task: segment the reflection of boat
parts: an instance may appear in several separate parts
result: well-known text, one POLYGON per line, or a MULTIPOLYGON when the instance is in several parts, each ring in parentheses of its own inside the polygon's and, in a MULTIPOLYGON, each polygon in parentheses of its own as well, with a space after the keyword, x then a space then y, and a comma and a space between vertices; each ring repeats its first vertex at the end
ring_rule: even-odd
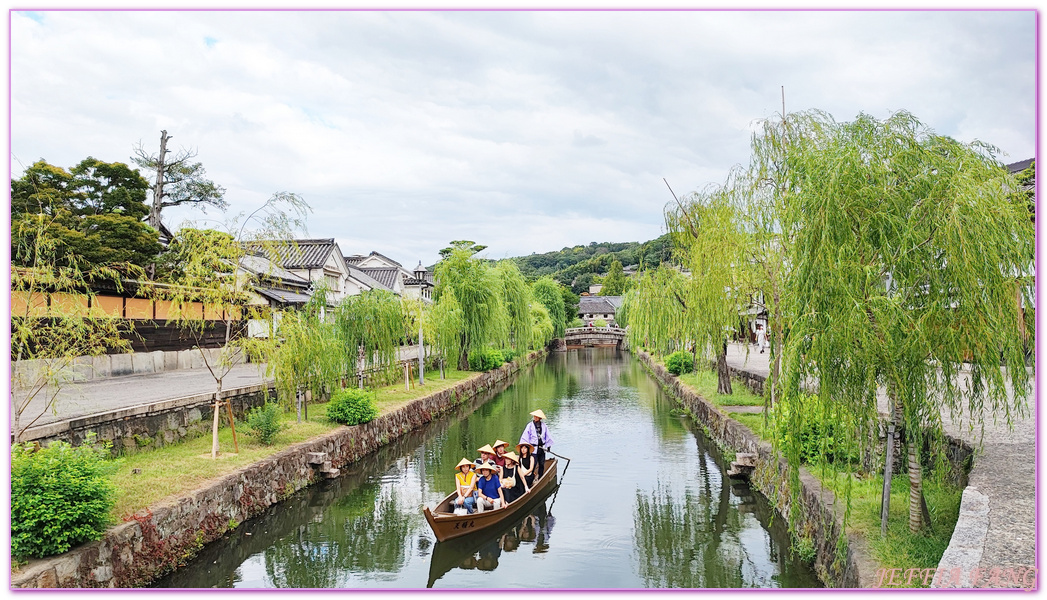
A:
POLYGON ((432 550, 427 588, 432 588, 434 583, 454 568, 469 569, 492 570, 502 549, 508 552, 516 551, 521 541, 535 543, 538 526, 533 523, 543 522, 549 517, 545 501, 555 485, 539 494, 532 496, 529 502, 530 508, 517 512, 514 518, 503 520, 499 526, 492 526, 477 533, 437 543, 432 550))
POLYGON ((555 486, 557 459, 547 458, 543 475, 528 492, 515 501, 498 509, 488 510, 467 515, 457 515, 453 514, 452 500, 456 497, 456 493, 450 494, 431 511, 426 506, 424 514, 439 542, 459 537, 496 525, 517 514, 527 505, 555 486))

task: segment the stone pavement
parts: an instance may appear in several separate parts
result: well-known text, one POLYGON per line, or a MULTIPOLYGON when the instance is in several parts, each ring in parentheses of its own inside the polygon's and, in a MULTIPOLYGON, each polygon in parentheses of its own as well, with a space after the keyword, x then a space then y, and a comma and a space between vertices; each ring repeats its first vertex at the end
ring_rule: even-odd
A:
MULTIPOLYGON (((23 419, 30 419, 44 412, 34 426, 140 405, 213 392, 216 388, 215 380, 207 368, 196 368, 170 371, 160 373, 122 376, 67 384, 59 392, 53 411, 46 410, 46 392, 37 395, 23 414, 23 419)), ((259 385, 266 381, 264 364, 242 364, 233 367, 223 380, 223 390, 259 385)), ((15 389, 14 394, 18 397, 19 391, 15 389)))
MULTIPOLYGON (((965 441, 976 449, 973 465, 961 503, 960 516, 950 544, 938 567, 943 569, 959 568, 964 578, 961 587, 982 586, 991 577, 992 569, 1013 569, 1020 576, 1025 568, 1036 567, 1036 424, 1035 397, 1029 397, 1028 416, 1015 422, 1013 429, 1002 422, 995 423, 990 413, 985 416, 984 437, 979 430, 971 431, 969 414, 960 414, 956 420, 944 414, 945 432, 965 441), (981 581, 973 581, 970 577, 976 566, 981 570, 981 581)), ((761 354, 751 345, 747 357, 744 344, 731 344, 728 348, 728 364, 733 368, 751 372, 766 377, 769 373, 769 351, 761 354)), ((878 398, 881 412, 887 413, 887 399, 881 391, 878 398)), ((1011 586, 1003 586, 999 587, 1024 587, 1021 583, 1011 586)))

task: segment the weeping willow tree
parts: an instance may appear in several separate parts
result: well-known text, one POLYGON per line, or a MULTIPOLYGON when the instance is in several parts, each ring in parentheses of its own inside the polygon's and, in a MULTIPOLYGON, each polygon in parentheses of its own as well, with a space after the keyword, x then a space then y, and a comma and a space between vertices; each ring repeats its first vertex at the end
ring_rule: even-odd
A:
POLYGON ((553 337, 558 338, 564 337, 566 325, 566 310, 560 284, 549 276, 544 276, 535 281, 532 285, 532 294, 537 301, 543 304, 550 316, 554 328, 553 337))
POLYGON ((625 296, 620 310, 616 314, 616 318, 627 326, 631 347, 645 347, 662 354, 683 348, 692 339, 691 335, 698 317, 685 301, 687 282, 684 275, 671 266, 662 265, 656 268, 644 271, 636 276, 636 284, 625 296))
POLYGON ((441 377, 444 377, 444 366, 448 357, 458 358, 461 352, 461 333, 464 329, 464 314, 452 288, 445 289, 440 298, 430 306, 428 310, 423 312, 423 326, 427 334, 427 341, 435 355, 439 357, 441 372, 441 377))
MULTIPOLYGON (((528 310, 531 323, 530 328, 530 332, 531 338, 529 342, 530 347, 537 350, 543 348, 554 338, 555 332, 555 326, 547 308, 541 303, 537 301, 532 301, 528 310)), ((527 351, 526 347, 521 350, 527 351)))
POLYGON ((212 458, 218 455, 218 419, 223 381, 241 355, 248 340, 232 335, 232 324, 243 319, 242 309, 248 298, 253 278, 242 266, 250 254, 262 253, 274 256, 276 247, 305 229, 305 218, 311 209, 298 194, 279 192, 274 194, 260 207, 245 217, 242 213, 210 229, 197 229, 189 222, 177 232, 164 258, 173 267, 163 276, 162 285, 152 286, 158 303, 163 302, 167 308, 167 321, 193 336, 204 363, 215 382, 215 407, 212 437, 212 458), (204 350, 203 334, 216 323, 223 323, 225 328, 224 341, 216 357, 204 350))
MULTIPOLYGON (((733 174, 724 186, 711 186, 700 192, 694 193, 667 207, 665 217, 667 228, 673 241, 676 260, 690 272, 680 293, 675 293, 676 304, 685 308, 690 316, 688 335, 695 345, 695 351, 702 350, 702 358, 709 354, 715 356, 718 379, 718 394, 732 394, 729 369, 726 362, 727 342, 739 325, 742 303, 748 303, 749 290, 743 287, 748 280, 746 273, 749 269, 746 250, 746 235, 739 229, 735 196, 737 192, 733 174)), ((671 311, 675 308, 671 304, 660 309, 671 311)))
POLYGON ((335 310, 334 323, 340 346, 339 353, 343 358, 343 373, 358 373, 362 369, 376 369, 385 373, 396 367, 398 349, 405 336, 405 320, 400 300, 389 290, 371 290, 344 299, 335 310))
POLYGON ((475 250, 456 246, 449 249, 445 257, 435 267, 436 286, 434 292, 435 302, 440 303, 444 294, 452 290, 460 310, 462 327, 459 331, 458 354, 458 368, 463 371, 469 369, 468 356, 470 351, 482 348, 489 343, 500 343, 506 341, 510 319, 503 301, 504 286, 500 279, 486 263, 473 256, 475 250))
MULTIPOLYGON (((791 270, 783 291, 786 311, 793 316, 783 352, 785 397, 798 399, 803 382, 813 380, 825 405, 832 407, 834 421, 850 426, 855 438, 871 443, 877 415, 877 390, 885 389, 893 422, 907 446, 910 491, 909 526, 914 534, 927 525, 920 451, 928 443, 939 458, 943 456, 942 413, 962 414, 983 427, 986 417, 1012 422, 1026 414, 1030 380, 1025 364, 1020 310, 1015 298, 1016 285, 1023 289, 1032 276, 1033 230, 1027 206, 1019 199, 1015 182, 995 158, 995 149, 976 143, 968 145, 934 134, 909 113, 901 112, 881 121, 864 114, 851 123, 838 123, 822 112, 789 115, 784 131, 786 184, 791 191, 780 224, 793 238, 787 257, 791 270)), ((889 489, 891 456, 887 456, 885 489, 889 489)))
POLYGON ((259 357, 266 360, 267 376, 273 377, 279 400, 285 406, 295 406, 297 422, 302 422, 303 414, 308 419, 307 390, 314 399, 319 397, 331 388, 344 373, 343 351, 335 328, 326 318, 326 290, 322 283, 314 291, 309 301, 301 310, 284 312, 281 316, 275 339, 263 340, 253 340, 253 354, 260 355, 259 348, 265 348, 264 355, 259 357))
POLYGON ((526 283, 516 263, 508 260, 503 260, 496 265, 493 270, 501 285, 502 301, 507 317, 506 323, 507 327, 506 336, 508 343, 517 350, 523 352, 527 350, 532 342, 532 310, 531 306, 533 298, 530 286, 526 283))

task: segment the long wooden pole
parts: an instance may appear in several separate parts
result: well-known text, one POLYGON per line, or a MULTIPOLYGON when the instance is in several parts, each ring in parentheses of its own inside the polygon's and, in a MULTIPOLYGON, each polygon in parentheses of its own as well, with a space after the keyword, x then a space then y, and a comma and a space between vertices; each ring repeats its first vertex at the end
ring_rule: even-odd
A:
POLYGON ((231 401, 226 400, 225 404, 233 437, 234 445, 234 452, 238 454, 238 442, 236 433, 235 428, 235 421, 233 413, 231 407, 231 401))

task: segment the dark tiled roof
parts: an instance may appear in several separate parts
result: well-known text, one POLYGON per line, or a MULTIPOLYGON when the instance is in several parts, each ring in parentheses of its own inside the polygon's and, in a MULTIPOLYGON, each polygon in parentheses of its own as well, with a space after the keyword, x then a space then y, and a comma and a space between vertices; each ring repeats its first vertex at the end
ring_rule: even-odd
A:
POLYGON ((373 279, 389 290, 394 290, 397 281, 400 277, 400 269, 395 267, 387 267, 383 268, 365 268, 359 269, 368 275, 373 279))
POLYGON ((376 256, 381 258, 399 267, 402 267, 401 263, 398 262, 382 254, 375 251, 371 251, 369 256, 376 256))
POLYGON ((310 295, 296 293, 284 290, 259 286, 254 286, 255 291, 268 298, 276 301, 282 304, 306 304, 310 299, 310 295))
POLYGON ((1033 162, 1035 158, 1031 158, 1013 163, 1007 164, 1006 167, 1010 173, 1014 174, 1022 171, 1029 167, 1033 162))
POLYGON ((268 256, 269 252, 275 252, 275 256, 269 257, 286 269, 301 269, 322 268, 336 246, 333 238, 327 239, 305 239, 289 241, 272 241, 250 242, 246 244, 249 248, 265 252, 268 256))
POLYGON ((580 299, 578 311, 579 314, 614 314, 616 311, 616 305, 610 301, 609 298, 618 298, 619 302, 621 297, 583 296, 580 299))
POLYGON ((259 255, 247 255, 242 258, 239 265, 245 270, 253 274, 260 279, 277 282, 287 286, 298 287, 305 289, 309 287, 310 283, 309 281, 277 265, 263 256, 259 255))
POLYGON ((363 270, 353 265, 347 265, 350 276, 372 289, 379 289, 384 286, 376 280, 363 270))
POLYGON ((362 255, 347 255, 343 257, 348 265, 357 265, 366 257, 362 255))

